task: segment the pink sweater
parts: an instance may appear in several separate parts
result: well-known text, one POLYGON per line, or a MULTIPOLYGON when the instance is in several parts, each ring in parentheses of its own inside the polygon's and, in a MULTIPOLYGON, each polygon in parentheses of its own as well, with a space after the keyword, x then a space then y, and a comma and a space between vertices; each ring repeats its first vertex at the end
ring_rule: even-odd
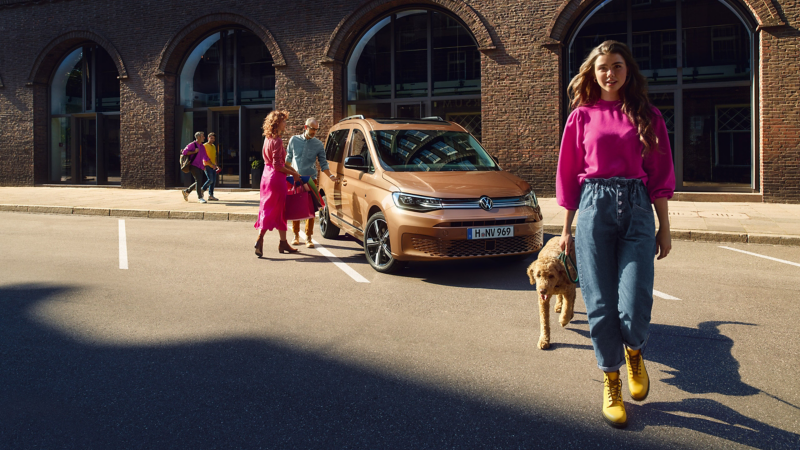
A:
POLYGON ((641 179, 647 188, 651 202, 658 198, 672 198, 675 187, 675 180, 671 149, 666 126, 659 110, 653 106, 655 132, 658 139, 659 148, 650 152, 647 158, 642 158, 641 153, 643 146, 634 127, 621 109, 621 102, 599 100, 596 105, 579 107, 571 113, 566 124, 560 150, 556 183, 556 195, 558 204, 569 210, 577 210, 580 202, 581 185, 585 179, 618 177, 632 179, 641 179))

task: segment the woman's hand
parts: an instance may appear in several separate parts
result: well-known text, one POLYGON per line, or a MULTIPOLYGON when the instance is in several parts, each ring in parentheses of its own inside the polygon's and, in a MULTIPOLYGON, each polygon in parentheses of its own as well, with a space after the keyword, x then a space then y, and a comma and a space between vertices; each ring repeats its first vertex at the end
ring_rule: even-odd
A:
POLYGON ((561 250, 568 254, 571 254, 571 250, 574 245, 574 240, 572 236, 571 231, 563 232, 559 240, 559 246, 561 250))
POLYGON ((664 258, 668 255, 671 250, 671 235, 669 227, 660 227, 656 235, 656 254, 659 255, 656 259, 660 260, 664 258))

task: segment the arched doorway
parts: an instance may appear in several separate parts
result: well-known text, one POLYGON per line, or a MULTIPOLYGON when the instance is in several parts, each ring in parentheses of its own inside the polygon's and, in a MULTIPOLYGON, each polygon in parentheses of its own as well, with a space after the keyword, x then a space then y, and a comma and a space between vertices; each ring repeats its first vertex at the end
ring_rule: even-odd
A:
MULTIPOLYGON (((215 132, 217 149, 217 163, 222 167, 217 186, 244 188, 251 186, 250 171, 252 161, 259 159, 263 139, 261 126, 268 113, 274 108, 275 94, 275 70, 272 57, 265 44, 258 36, 246 29, 230 28, 211 33, 201 38, 184 59, 179 73, 177 117, 178 145, 182 148, 194 139, 195 131, 215 132)), ((190 183, 188 177, 181 173, 184 183, 190 183)))
POLYGON ((50 150, 48 154, 48 182, 60 184, 76 184, 119 185, 121 181, 120 134, 120 88, 117 68, 111 57, 101 46, 94 44, 85 44, 68 52, 57 66, 50 83, 50 107, 49 112, 50 150))
POLYGON ((380 19, 358 38, 350 51, 346 65, 345 82, 347 115, 362 114, 368 117, 413 117, 438 116, 459 123, 480 139, 481 133, 481 84, 480 53, 475 39, 459 20, 443 12, 425 9, 408 9, 395 12, 380 19))
POLYGON ((687 191, 709 191, 718 190, 752 192, 758 190, 756 138, 755 77, 754 65, 755 41, 754 27, 744 12, 725 0, 697 0, 690 2, 670 0, 606 0, 593 9, 579 22, 568 43, 568 80, 575 75, 582 61, 593 47, 608 39, 612 39, 627 43, 648 81, 651 101, 661 110, 669 131, 676 172, 677 189, 687 191))

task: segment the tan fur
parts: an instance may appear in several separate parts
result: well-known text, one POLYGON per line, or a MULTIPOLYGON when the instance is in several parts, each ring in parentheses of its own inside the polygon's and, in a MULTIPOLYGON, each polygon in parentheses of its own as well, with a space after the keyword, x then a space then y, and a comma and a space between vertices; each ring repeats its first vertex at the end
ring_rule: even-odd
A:
MULTIPOLYGON (((576 294, 576 284, 571 282, 563 265, 557 258, 561 251, 559 244, 559 237, 552 237, 540 252, 537 259, 528 267, 527 272, 531 285, 535 284, 539 299, 540 325, 540 337, 538 343, 539 349, 548 349, 550 344, 549 309, 551 296, 556 296, 555 313, 561 313, 559 322, 563 328, 573 319, 573 311, 576 294)), ((571 253, 574 262, 574 247, 571 253)), ((575 273, 571 272, 574 278, 575 273)))

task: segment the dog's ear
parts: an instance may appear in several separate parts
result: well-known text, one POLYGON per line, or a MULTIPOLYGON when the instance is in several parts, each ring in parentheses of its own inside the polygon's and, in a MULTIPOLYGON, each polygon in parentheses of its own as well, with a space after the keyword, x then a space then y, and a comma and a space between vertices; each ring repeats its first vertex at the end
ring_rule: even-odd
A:
POLYGON ((532 286, 536 283, 534 274, 536 269, 537 261, 534 261, 534 262, 530 264, 527 270, 527 274, 529 277, 529 281, 532 286))

